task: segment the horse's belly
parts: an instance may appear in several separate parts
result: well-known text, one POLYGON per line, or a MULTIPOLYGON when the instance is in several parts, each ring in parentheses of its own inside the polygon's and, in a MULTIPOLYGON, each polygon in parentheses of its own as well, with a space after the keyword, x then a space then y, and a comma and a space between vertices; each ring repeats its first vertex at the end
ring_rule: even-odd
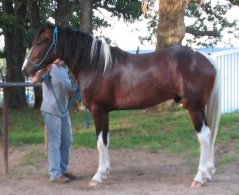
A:
POLYGON ((148 90, 142 90, 138 89, 140 90, 130 92, 129 94, 125 96, 121 96, 115 97, 115 107, 118 109, 142 109, 156 105, 161 103, 165 101, 173 98, 173 95, 167 91, 163 92, 157 91, 159 92, 152 92, 148 90))

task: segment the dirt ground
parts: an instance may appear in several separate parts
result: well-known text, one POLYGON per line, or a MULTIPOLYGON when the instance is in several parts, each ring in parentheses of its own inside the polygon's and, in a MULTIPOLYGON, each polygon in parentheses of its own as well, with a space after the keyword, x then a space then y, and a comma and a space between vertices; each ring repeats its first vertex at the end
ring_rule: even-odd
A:
MULTIPOLYGON (((177 157, 177 155, 168 155, 156 153, 151 153, 148 151, 132 151, 134 150, 121 151, 111 150, 110 154, 111 160, 111 172, 108 179, 102 185, 95 187, 88 186, 90 180, 97 168, 98 154, 96 149, 81 148, 79 149, 73 149, 70 168, 79 178, 79 179, 68 184, 55 184, 49 183, 49 178, 46 172, 48 165, 43 145, 26 146, 9 150, 9 175, 5 177, 1 171, 0 176, 0 195, 45 195, 74 195, 78 194, 83 195, 142 195, 171 195, 180 194, 178 195, 198 194, 239 195, 239 163, 238 154, 236 162, 228 163, 220 163, 223 154, 229 151, 224 151, 216 155, 217 163, 217 172, 213 181, 209 183, 204 187, 200 189, 191 189, 190 184, 195 173, 198 162, 198 158, 193 159, 192 162, 182 158, 177 157)), ((0 167, 2 167, 2 160, 0 161, 0 167)), ((2 159, 2 148, 0 154, 2 159)))

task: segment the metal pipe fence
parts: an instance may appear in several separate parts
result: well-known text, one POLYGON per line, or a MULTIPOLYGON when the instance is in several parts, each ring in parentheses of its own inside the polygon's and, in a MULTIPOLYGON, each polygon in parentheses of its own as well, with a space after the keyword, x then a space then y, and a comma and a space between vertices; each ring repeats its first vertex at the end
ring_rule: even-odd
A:
POLYGON ((2 82, 1 84, 0 82, 0 87, 2 90, 2 97, 3 113, 2 137, 3 158, 3 172, 4 174, 8 174, 8 88, 15 87, 27 87, 25 88, 36 86, 41 86, 41 84, 33 84, 29 82, 2 82))

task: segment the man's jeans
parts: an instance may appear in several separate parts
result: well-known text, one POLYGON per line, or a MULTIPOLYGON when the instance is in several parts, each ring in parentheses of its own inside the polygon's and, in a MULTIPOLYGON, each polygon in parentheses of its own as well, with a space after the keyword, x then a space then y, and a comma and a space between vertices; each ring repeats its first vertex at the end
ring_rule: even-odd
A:
POLYGON ((49 113, 42 111, 42 114, 44 118, 47 130, 48 138, 48 156, 49 168, 48 172, 50 176, 50 181, 52 181, 59 177, 61 175, 67 172, 70 156, 72 141, 72 131, 70 118, 68 113, 62 117, 58 117, 49 113))

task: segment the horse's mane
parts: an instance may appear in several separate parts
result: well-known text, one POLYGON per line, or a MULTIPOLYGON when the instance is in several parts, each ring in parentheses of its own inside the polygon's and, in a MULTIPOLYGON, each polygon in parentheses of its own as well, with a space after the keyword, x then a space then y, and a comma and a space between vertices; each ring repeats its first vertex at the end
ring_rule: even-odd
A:
POLYGON ((77 69, 92 72, 99 71, 104 72, 111 69, 120 62, 126 57, 127 53, 117 47, 112 47, 103 40, 96 38, 92 34, 85 33, 79 30, 70 28, 71 27, 63 28, 59 28, 57 47, 57 55, 62 56, 66 63, 70 63, 69 64, 73 70, 77 69))

